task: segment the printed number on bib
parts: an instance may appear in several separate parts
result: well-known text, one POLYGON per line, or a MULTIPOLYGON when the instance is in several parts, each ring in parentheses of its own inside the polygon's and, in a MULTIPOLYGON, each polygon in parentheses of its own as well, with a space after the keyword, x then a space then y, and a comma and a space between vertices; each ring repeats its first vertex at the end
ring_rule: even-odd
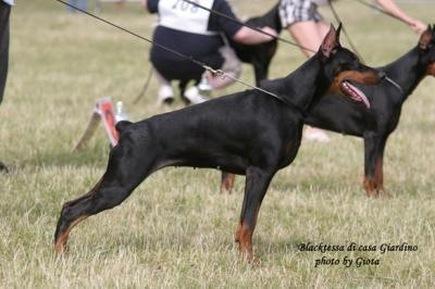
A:
MULTIPOLYGON (((188 11, 188 10, 192 13, 197 13, 197 12, 199 8, 196 6, 192 4, 188 3, 183 0, 176 0, 176 1, 172 7, 172 9, 178 9, 182 11, 188 11)), ((198 4, 198 0, 193 0, 191 1, 198 4)))

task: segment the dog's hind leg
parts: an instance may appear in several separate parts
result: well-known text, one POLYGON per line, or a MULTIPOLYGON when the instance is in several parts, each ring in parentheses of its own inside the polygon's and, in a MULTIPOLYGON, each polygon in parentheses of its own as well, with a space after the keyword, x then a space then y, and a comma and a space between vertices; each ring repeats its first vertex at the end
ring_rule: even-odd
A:
POLYGON ((248 167, 246 174, 246 182, 245 191, 239 225, 236 231, 235 240, 239 245, 239 249, 241 253, 249 262, 253 260, 252 239, 253 233, 255 228, 260 207, 270 182, 275 172, 276 171, 271 172, 255 167, 248 167))
POLYGON ((58 253, 62 253, 65 249, 69 234, 73 227, 86 218, 121 204, 142 181, 155 170, 154 166, 155 160, 154 154, 151 149, 144 154, 140 154, 137 149, 133 150, 132 145, 128 142, 122 146, 122 143, 114 148, 111 153, 107 169, 101 180, 97 184, 90 192, 77 199, 64 204, 57 224, 54 241, 55 245, 55 249, 58 253))
POLYGON ((222 171, 221 174, 221 185, 220 192, 223 193, 228 192, 230 195, 234 186, 235 179, 235 175, 234 174, 222 171))
POLYGON ((190 81, 182 80, 179 83, 178 88, 179 86, 179 91, 181 99, 184 103, 186 106, 190 105, 190 100, 185 97, 185 93, 187 86, 189 82, 190 81))

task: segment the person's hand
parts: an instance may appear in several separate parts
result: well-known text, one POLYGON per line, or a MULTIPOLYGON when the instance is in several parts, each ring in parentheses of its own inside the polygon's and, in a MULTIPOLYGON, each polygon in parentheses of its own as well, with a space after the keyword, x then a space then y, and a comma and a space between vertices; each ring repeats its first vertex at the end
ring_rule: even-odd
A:
POLYGON ((271 28, 267 26, 266 26, 261 29, 261 30, 269 35, 270 36, 265 36, 270 38, 269 41, 273 40, 278 36, 277 31, 272 28, 271 28))
POLYGON ((414 32, 420 35, 421 34, 427 29, 427 25, 420 21, 415 19, 412 19, 409 24, 409 25, 414 32))
POLYGON ((142 0, 140 1, 142 6, 146 8, 147 6, 147 0, 142 0))

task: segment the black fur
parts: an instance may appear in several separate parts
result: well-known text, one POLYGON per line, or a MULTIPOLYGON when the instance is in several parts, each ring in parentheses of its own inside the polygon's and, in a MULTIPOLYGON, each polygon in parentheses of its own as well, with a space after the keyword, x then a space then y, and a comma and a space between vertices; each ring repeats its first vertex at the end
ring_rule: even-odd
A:
POLYGON ((372 110, 367 110, 358 105, 347 102, 335 94, 329 94, 319 100, 319 102, 310 109, 307 117, 304 122, 309 125, 341 133, 364 138, 365 165, 364 170, 365 177, 364 188, 369 196, 376 196, 383 191, 383 159, 386 143, 389 136, 396 128, 398 124, 403 104, 427 73, 428 66, 435 62, 435 33, 434 28, 430 28, 423 34, 427 37, 425 41, 429 43, 426 48, 422 48, 423 35, 418 45, 400 58, 388 65, 378 68, 383 71, 402 88, 403 92, 385 79, 377 85, 371 86, 359 86, 371 100, 372 110))
POLYGON ((378 76, 376 71, 360 64, 351 52, 339 46, 335 30, 331 29, 322 46, 328 50, 323 49, 287 77, 270 82, 268 88, 293 105, 287 105, 282 101, 267 94, 253 90, 249 90, 222 97, 176 111, 155 116, 139 122, 130 124, 123 122, 119 127, 121 131, 119 144, 111 151, 107 169, 99 183, 87 194, 64 205, 57 226, 55 236, 55 245, 59 253, 63 251, 70 229, 84 218, 114 207, 122 203, 145 178, 155 171, 168 166, 183 166, 205 168, 216 168, 237 174, 246 175, 246 184, 239 229, 236 236, 242 251, 250 258, 252 254, 251 240, 257 218, 257 214, 270 182, 277 171, 289 165, 297 154, 301 141, 303 121, 301 110, 305 111, 324 94, 338 73, 345 67, 349 70, 378 76))

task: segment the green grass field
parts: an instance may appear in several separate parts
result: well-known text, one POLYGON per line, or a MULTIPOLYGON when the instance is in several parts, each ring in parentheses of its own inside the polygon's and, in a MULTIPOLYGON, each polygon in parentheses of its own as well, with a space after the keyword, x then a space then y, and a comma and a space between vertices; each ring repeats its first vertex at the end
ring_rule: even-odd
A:
MULTIPOLYGON (((435 280, 435 131, 435 81, 431 78, 425 79, 404 107, 400 126, 390 139, 386 152, 385 171, 386 185, 392 197, 388 199, 367 199, 361 187, 363 164, 362 140, 330 133, 332 140, 328 145, 304 142, 294 163, 276 175, 263 204, 254 238, 254 251, 261 261, 259 265, 251 266, 240 260, 233 239, 242 201, 243 177, 238 177, 233 195, 219 194, 220 173, 214 170, 166 169, 153 174, 121 206, 88 219, 72 231, 67 255, 60 258, 54 254, 52 242, 57 219, 63 203, 87 192, 104 172, 108 155, 108 143, 102 127, 82 153, 71 152, 86 125, 96 99, 105 96, 124 101, 131 116, 135 121, 160 112, 156 105, 156 80, 138 105, 131 104, 143 85, 149 69, 147 44, 83 15, 70 15, 54 0, 17 1, 12 17, 11 64, 5 100, 0 108, 0 157, 10 168, 10 174, 0 176, 0 288, 407 288, 434 288, 435 280), (377 245, 376 252, 300 252, 297 245, 308 242, 344 245, 354 242, 361 245, 377 245), (341 259, 347 257, 356 261, 360 257, 380 260, 379 264, 345 267, 341 264, 315 266, 315 261, 323 257, 341 259), (403 242, 419 246, 416 252, 389 252, 381 254, 379 246, 384 243, 399 244, 403 242)), ((337 7, 354 41, 369 64, 383 65, 403 54, 417 43, 417 37, 407 27, 350 1, 338 1, 337 7)), ((119 12, 114 6, 105 5, 100 15, 144 35, 150 35, 155 17, 144 13, 137 4, 130 4, 119 12)), ((272 77, 284 76, 305 61, 300 52, 293 47, 281 43, 271 69, 272 77)), ((233 1, 239 15, 247 16, 259 14, 275 2, 270 0, 233 1)), ((403 4, 403 9, 427 22, 434 21, 434 4, 403 4)), ((242 79, 252 82, 252 71, 246 65, 242 79)), ((228 92, 245 89, 236 84, 228 92)), ((281 36, 290 39, 285 31, 281 36)), ((329 11, 324 14, 331 19, 329 11)))

